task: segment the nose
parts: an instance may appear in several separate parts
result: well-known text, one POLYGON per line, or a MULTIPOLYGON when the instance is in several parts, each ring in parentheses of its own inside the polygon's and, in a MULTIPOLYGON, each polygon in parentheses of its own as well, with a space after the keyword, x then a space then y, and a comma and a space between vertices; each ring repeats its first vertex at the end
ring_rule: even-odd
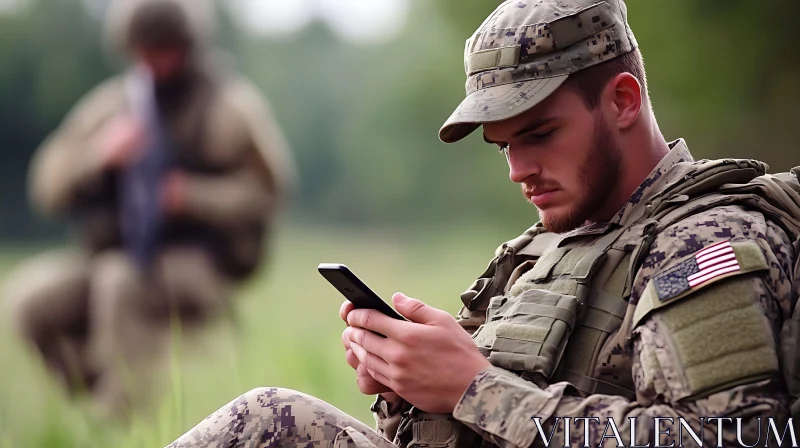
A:
POLYGON ((539 163, 528 154, 522 153, 518 151, 514 151, 510 148, 506 151, 506 156, 509 167, 509 177, 512 182, 517 183, 521 183, 526 179, 532 176, 537 176, 541 175, 541 167, 539 163))

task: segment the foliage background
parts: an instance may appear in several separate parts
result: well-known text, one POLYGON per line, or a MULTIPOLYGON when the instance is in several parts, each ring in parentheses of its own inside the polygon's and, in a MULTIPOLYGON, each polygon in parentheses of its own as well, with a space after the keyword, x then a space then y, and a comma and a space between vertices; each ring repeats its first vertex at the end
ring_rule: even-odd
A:
MULTIPOLYGON (((47 381, 37 363, 0 322, 0 446, 139 446, 164 444, 236 394, 263 384, 294 387, 320 396, 366 420, 369 398, 359 396, 338 348, 337 298, 314 276, 313 267, 325 257, 350 263, 386 297, 397 288, 455 312, 458 295, 483 269, 494 247, 529 226, 537 217, 508 180, 504 160, 476 135, 453 147, 438 142, 437 129, 463 96, 463 43, 496 3, 484 0, 413 0, 403 31, 392 39, 356 42, 341 39, 322 22, 314 22, 297 33, 275 36, 254 36, 241 30, 220 0, 223 24, 219 40, 237 66, 265 91, 290 141, 300 169, 301 185, 276 239, 278 244, 269 264, 241 293, 241 322, 235 327, 222 325, 209 335, 202 351, 173 362, 168 397, 159 410, 130 425, 97 425, 80 406, 69 404, 47 381)), ((800 14, 800 1, 772 0, 767 3, 739 0, 628 1, 630 19, 647 64, 650 90, 657 116, 667 139, 686 138, 696 158, 752 157, 767 161, 775 172, 800 165, 798 154, 800 86, 797 82, 800 65, 796 19, 800 14)), ((0 15, 0 239, 4 244, 1 267, 4 272, 36 248, 69 241, 65 224, 45 221, 32 211, 26 199, 26 171, 33 151, 88 89, 125 65, 121 58, 110 55, 103 43, 101 24, 88 14, 79 0, 26 0, 21 8, 0 15)))
MULTIPOLYGON (((269 96, 298 160, 303 181, 292 211, 294 219, 317 223, 366 226, 480 221, 515 231, 535 217, 513 192, 517 189, 506 178, 504 161, 476 135, 458 146, 440 144, 436 131, 463 96, 463 43, 495 3, 482 0, 414 0, 404 30, 393 39, 354 43, 340 39, 320 21, 292 35, 258 37, 239 30, 223 6, 222 46, 231 53, 237 67, 250 76, 269 96)), ((758 157, 769 163, 775 172, 798 165, 797 154, 800 53, 796 51, 798 32, 793 20, 800 12, 800 3, 790 0, 771 0, 768 7, 742 0, 677 0, 653 2, 629 0, 629 16, 647 64, 651 94, 661 127, 668 139, 684 137, 697 157, 758 157)), ((0 15, 0 147, 3 151, 0 178, 0 236, 13 240, 60 236, 63 227, 42 221, 29 209, 25 193, 25 176, 31 153, 82 94, 122 65, 122 59, 108 54, 101 37, 101 24, 86 13, 78 0, 27 0, 26 6, 14 14, 0 15)))

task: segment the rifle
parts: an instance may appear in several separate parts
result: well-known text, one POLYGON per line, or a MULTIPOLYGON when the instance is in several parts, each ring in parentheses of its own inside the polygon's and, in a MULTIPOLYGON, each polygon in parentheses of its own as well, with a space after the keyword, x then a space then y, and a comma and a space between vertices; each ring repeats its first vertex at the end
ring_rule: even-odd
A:
POLYGON ((172 145, 156 101, 155 83, 149 72, 142 68, 136 68, 126 77, 126 90, 133 114, 143 125, 145 133, 143 146, 139 157, 133 163, 120 173, 119 182, 120 226, 122 234, 123 246, 141 269, 145 271, 150 267, 159 247, 163 222, 161 195, 162 182, 169 167, 172 151, 172 145))

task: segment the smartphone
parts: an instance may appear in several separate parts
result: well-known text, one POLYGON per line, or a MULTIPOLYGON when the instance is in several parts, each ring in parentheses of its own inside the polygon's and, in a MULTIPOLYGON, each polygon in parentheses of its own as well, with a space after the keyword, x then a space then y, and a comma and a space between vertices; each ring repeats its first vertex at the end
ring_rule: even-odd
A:
POLYGON ((401 320, 406 320, 403 316, 398 313, 386 302, 375 293, 346 266, 342 264, 327 263, 323 263, 318 265, 318 270, 322 276, 338 290, 349 301, 354 304, 355 308, 370 309, 376 310, 390 317, 401 320))

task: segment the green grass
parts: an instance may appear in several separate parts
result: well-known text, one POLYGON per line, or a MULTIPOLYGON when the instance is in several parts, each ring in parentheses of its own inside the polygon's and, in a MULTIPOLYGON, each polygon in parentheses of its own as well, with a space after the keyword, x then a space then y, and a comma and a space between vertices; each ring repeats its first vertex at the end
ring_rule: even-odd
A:
MULTIPOLYGON (((236 323, 221 322, 199 334, 175 334, 173 355, 167 359, 162 373, 165 389, 160 402, 122 425, 93 420, 85 402, 70 402, 44 372, 39 360, 10 332, 6 319, 0 319, 0 447, 163 447, 234 397, 255 387, 270 386, 295 389, 319 397, 372 426, 373 422, 368 407, 373 398, 359 394, 352 369, 345 364, 339 336, 344 327, 337 314, 342 298, 315 272, 318 262, 345 262, 383 298, 399 290, 455 314, 460 305, 459 295, 484 270, 497 244, 515 235, 464 227, 457 229, 407 229, 403 231, 368 232, 305 228, 284 229, 274 240, 274 250, 262 272, 241 289, 237 297, 236 323)), ((7 250, 0 257, 0 278, 31 251, 7 250)))

